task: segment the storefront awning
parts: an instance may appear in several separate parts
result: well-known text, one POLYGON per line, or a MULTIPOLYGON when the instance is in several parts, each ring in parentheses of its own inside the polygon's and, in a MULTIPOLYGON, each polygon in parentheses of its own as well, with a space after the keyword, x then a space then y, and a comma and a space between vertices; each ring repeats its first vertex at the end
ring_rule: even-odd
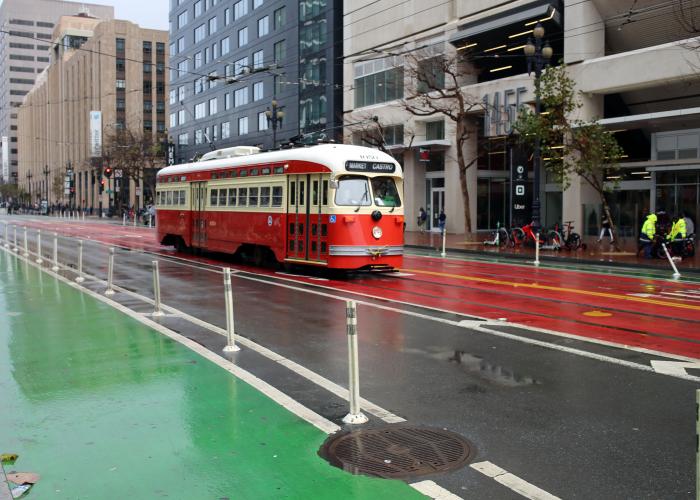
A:
POLYGON ((450 148, 451 144, 450 140, 444 139, 440 140, 434 140, 414 141, 411 146, 413 148, 427 148, 429 147, 435 149, 445 149, 450 148))

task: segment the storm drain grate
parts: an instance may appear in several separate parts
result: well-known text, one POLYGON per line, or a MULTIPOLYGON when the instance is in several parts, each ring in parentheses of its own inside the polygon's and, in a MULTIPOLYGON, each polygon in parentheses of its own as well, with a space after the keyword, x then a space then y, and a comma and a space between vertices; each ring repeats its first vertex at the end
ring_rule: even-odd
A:
POLYGON ((454 470, 467 464, 475 453, 473 445, 460 435, 447 430, 413 426, 398 426, 352 431, 333 436, 325 442, 319 453, 332 464, 350 473, 398 479, 419 476, 454 470))

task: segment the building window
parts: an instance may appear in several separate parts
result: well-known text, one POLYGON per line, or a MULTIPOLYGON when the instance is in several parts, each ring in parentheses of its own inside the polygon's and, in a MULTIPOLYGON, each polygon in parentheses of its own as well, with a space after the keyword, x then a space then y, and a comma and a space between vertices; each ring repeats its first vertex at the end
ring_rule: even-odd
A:
POLYGON ((142 46, 143 52, 146 53, 150 54, 152 51, 152 45, 150 41, 143 41, 142 46))
POLYGON ((419 61, 417 67, 417 73, 416 77, 417 81, 417 90, 421 93, 426 93, 432 91, 432 90, 443 89, 445 84, 445 77, 443 60, 440 56, 419 61))
POLYGON ((229 25, 230 23, 230 9, 228 8, 227 7, 224 11, 224 23, 225 25, 229 25))
POLYGON ((263 0, 253 0, 253 9, 255 9, 263 5, 263 0))
POLYGON ((286 45, 284 40, 274 43, 274 60, 275 64, 282 65, 286 56, 286 45))
POLYGON ((179 88, 178 86, 178 98, 181 103, 184 101, 185 97, 185 88, 184 86, 180 86, 179 88))
POLYGON ((204 50, 204 63, 207 64, 210 62, 211 62, 210 52, 210 48, 208 47, 207 46, 204 50))
POLYGON ((194 3, 194 16, 195 18, 199 16, 203 13, 203 1, 205 0, 199 0, 194 3))
POLYGON ((269 16, 264 16, 264 17, 258 20, 258 37, 266 36, 269 32, 269 16))
POLYGON ((217 98, 213 98, 209 100, 209 116, 214 115, 217 113, 218 109, 218 100, 217 98))
POLYGON ((222 139, 226 139, 230 137, 230 122, 225 122, 221 124, 221 137, 222 139))
POLYGON ((178 134, 178 145, 188 145, 188 133, 178 134))
POLYGON ((169 123, 170 128, 173 128, 177 126, 177 114, 175 113, 171 113, 169 116, 169 123))
POLYGON ((257 101, 262 99, 264 94, 264 85, 262 81, 261 82, 257 82, 253 84, 253 101, 257 101))
POLYGON ((117 98, 116 101, 116 109, 119 110, 125 110, 125 99, 121 98, 117 98))
POLYGON ((249 66, 248 57, 244 57, 234 62, 234 74, 237 76, 249 70, 249 66))
POLYGON ((208 21, 209 27, 209 35, 216 33, 217 29, 217 19, 218 18, 214 17, 208 21))
POLYGON ((262 50, 258 51, 253 53, 253 69, 258 69, 263 67, 264 59, 264 54, 262 50))
POLYGON ((116 49, 118 52, 126 50, 125 49, 125 39, 121 38, 116 38, 116 49))
POLYGON ((243 105, 248 104, 248 87, 244 87, 239 89, 234 92, 234 107, 238 107, 243 105))
POLYGON ((204 24, 202 24, 194 29, 194 42, 195 44, 203 40, 206 36, 206 28, 204 24))
POLYGON ((196 120, 204 118, 206 115, 206 103, 202 102, 203 103, 196 104, 194 108, 194 116, 196 120))
POLYGON ((248 117, 242 117, 238 119, 238 135, 244 135, 248 134, 248 117))
POLYGON ((231 94, 227 92, 224 97, 224 108, 225 110, 229 110, 231 106, 231 94))
POLYGON ((165 44, 161 42, 157 42, 156 45, 156 51, 158 55, 163 55, 165 52, 165 44))
POLYGON ((229 37, 225 37, 225 38, 221 40, 221 55, 223 56, 229 53, 230 49, 230 39, 229 37))
POLYGON ((201 129, 199 129, 195 131, 195 145, 198 145, 203 143, 203 130, 201 129))
POLYGON ((201 51, 194 53, 194 68, 196 69, 202 66, 202 53, 201 51))
POLYGON ((186 113, 184 109, 182 109, 178 111, 178 124, 181 125, 185 124, 186 122, 186 113))
POLYGON ((248 42, 248 29, 249 28, 245 27, 238 31, 238 46, 241 47, 247 44, 248 42))
POLYGON ((175 104, 177 101, 177 92, 175 89, 171 89, 170 91, 169 98, 169 104, 175 104))
POLYGON ((248 13, 248 0, 240 0, 234 4, 234 20, 237 20, 248 13))
POLYGON ((126 80, 121 79, 117 79, 116 82, 116 88, 119 89, 125 89, 126 86, 125 81, 126 80))
POLYGON ((426 140, 441 140, 445 138, 444 120, 438 120, 440 121, 425 122, 425 134, 426 140))
POLYGON ((187 73, 188 67, 188 62, 187 60, 183 60, 178 63, 178 77, 182 77, 183 76, 187 73))
POLYGON ((119 72, 124 72, 125 70, 125 60, 122 58, 116 58, 116 71, 119 72))
POLYGON ((188 20, 188 13, 186 9, 185 11, 184 11, 178 15, 177 20, 177 28, 180 29, 184 27, 187 24, 188 20))
POLYGON ((152 71, 152 65, 149 63, 145 63, 144 61, 143 66, 143 73, 146 74, 150 74, 152 71))
POLYGON ((172 56, 177 54, 176 48, 176 44, 177 43, 173 42, 169 45, 171 57, 172 56))
POLYGON ((279 8, 274 11, 274 29, 276 30, 283 26, 286 22, 286 7, 284 6, 279 8))
POLYGON ((208 76, 207 80, 209 83, 209 87, 212 88, 216 87, 218 80, 218 76, 217 71, 213 71, 208 74, 208 76))
POLYGON ((180 37, 177 41, 177 48, 179 54, 185 50, 185 41, 184 37, 180 37))
POLYGON ((258 130, 260 131, 264 131, 268 129, 268 121, 265 112, 259 112, 258 115, 258 130))
POLYGON ((402 98, 403 94, 404 73, 403 68, 399 67, 354 79, 355 95, 355 106, 356 108, 389 101, 402 98))

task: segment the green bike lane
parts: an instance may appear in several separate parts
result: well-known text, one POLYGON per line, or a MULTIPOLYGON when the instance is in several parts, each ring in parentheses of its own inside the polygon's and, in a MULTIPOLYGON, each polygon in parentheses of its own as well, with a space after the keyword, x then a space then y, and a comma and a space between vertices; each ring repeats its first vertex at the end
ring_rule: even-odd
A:
POLYGON ((4 469, 36 472, 42 476, 26 498, 117 499, 129 498, 246 499, 277 498, 426 498, 404 482, 352 475, 329 465, 316 454, 327 435, 211 361, 107 305, 0 250, 0 453, 18 453, 18 462, 4 469))

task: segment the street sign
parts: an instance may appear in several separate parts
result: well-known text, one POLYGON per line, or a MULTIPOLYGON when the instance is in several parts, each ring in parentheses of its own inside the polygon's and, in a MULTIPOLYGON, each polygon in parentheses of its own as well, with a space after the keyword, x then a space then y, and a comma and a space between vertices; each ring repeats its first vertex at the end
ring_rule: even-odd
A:
POLYGON ((529 193, 530 187, 528 180, 527 161, 527 157, 520 148, 511 145, 510 152, 511 188, 511 226, 522 225, 529 223, 531 219, 530 208, 531 193, 529 193))
POLYGON ((117 178, 121 178, 123 177, 123 173, 121 169, 114 169, 114 177, 117 178))
POLYGON ((136 187, 135 190, 135 195, 137 196, 141 196, 142 192, 142 191, 140 187, 136 187))

